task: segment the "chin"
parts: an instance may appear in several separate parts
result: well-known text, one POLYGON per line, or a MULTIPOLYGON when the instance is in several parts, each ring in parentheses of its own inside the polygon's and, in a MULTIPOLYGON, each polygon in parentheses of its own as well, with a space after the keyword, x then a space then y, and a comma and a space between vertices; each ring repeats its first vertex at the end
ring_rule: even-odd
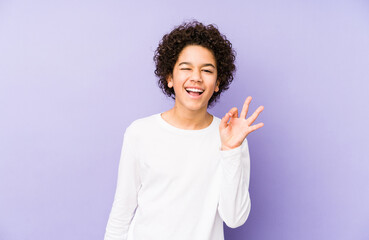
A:
POLYGON ((188 109, 192 111, 198 111, 203 109, 207 109, 207 106, 187 106, 187 110, 188 109))

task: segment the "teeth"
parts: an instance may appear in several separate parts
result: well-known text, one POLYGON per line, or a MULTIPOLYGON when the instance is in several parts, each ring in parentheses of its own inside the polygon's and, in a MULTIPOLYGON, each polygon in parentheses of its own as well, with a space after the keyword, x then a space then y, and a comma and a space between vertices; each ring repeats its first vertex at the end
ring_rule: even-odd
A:
POLYGON ((204 91, 199 89, 193 88, 186 88, 187 91, 198 92, 202 92, 204 91))

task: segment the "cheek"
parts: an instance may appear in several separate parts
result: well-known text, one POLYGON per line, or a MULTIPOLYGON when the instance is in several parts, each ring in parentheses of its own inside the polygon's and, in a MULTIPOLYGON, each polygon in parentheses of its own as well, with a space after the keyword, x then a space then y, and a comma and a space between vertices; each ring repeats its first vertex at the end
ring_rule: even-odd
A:
POLYGON ((173 88, 174 92, 176 95, 182 92, 182 87, 183 87, 181 82, 180 84, 177 80, 176 84, 174 84, 173 88))

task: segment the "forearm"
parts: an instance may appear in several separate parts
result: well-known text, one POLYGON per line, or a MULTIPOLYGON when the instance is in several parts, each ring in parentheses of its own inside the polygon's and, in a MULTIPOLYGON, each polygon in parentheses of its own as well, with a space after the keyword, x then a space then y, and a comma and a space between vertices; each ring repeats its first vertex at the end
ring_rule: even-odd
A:
POLYGON ((249 193, 250 165, 250 160, 247 142, 247 140, 240 146, 233 149, 221 151, 221 164, 220 162, 221 172, 220 194, 218 210, 219 208, 219 213, 225 223, 230 227, 235 228, 241 226, 246 221, 251 209, 251 203, 249 193))
POLYGON ((126 240, 127 238, 129 227, 133 218, 136 206, 125 206, 123 209, 123 204, 118 201, 114 201, 112 209, 109 218, 106 228, 106 230, 104 240, 126 240))

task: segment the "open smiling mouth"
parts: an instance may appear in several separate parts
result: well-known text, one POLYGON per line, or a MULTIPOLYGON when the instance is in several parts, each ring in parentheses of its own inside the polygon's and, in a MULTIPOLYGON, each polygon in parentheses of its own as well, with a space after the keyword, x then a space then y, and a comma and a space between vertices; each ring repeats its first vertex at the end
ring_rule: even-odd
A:
POLYGON ((186 89, 186 91, 190 94, 188 95, 195 96, 200 96, 204 91, 199 89, 189 88, 186 89))

